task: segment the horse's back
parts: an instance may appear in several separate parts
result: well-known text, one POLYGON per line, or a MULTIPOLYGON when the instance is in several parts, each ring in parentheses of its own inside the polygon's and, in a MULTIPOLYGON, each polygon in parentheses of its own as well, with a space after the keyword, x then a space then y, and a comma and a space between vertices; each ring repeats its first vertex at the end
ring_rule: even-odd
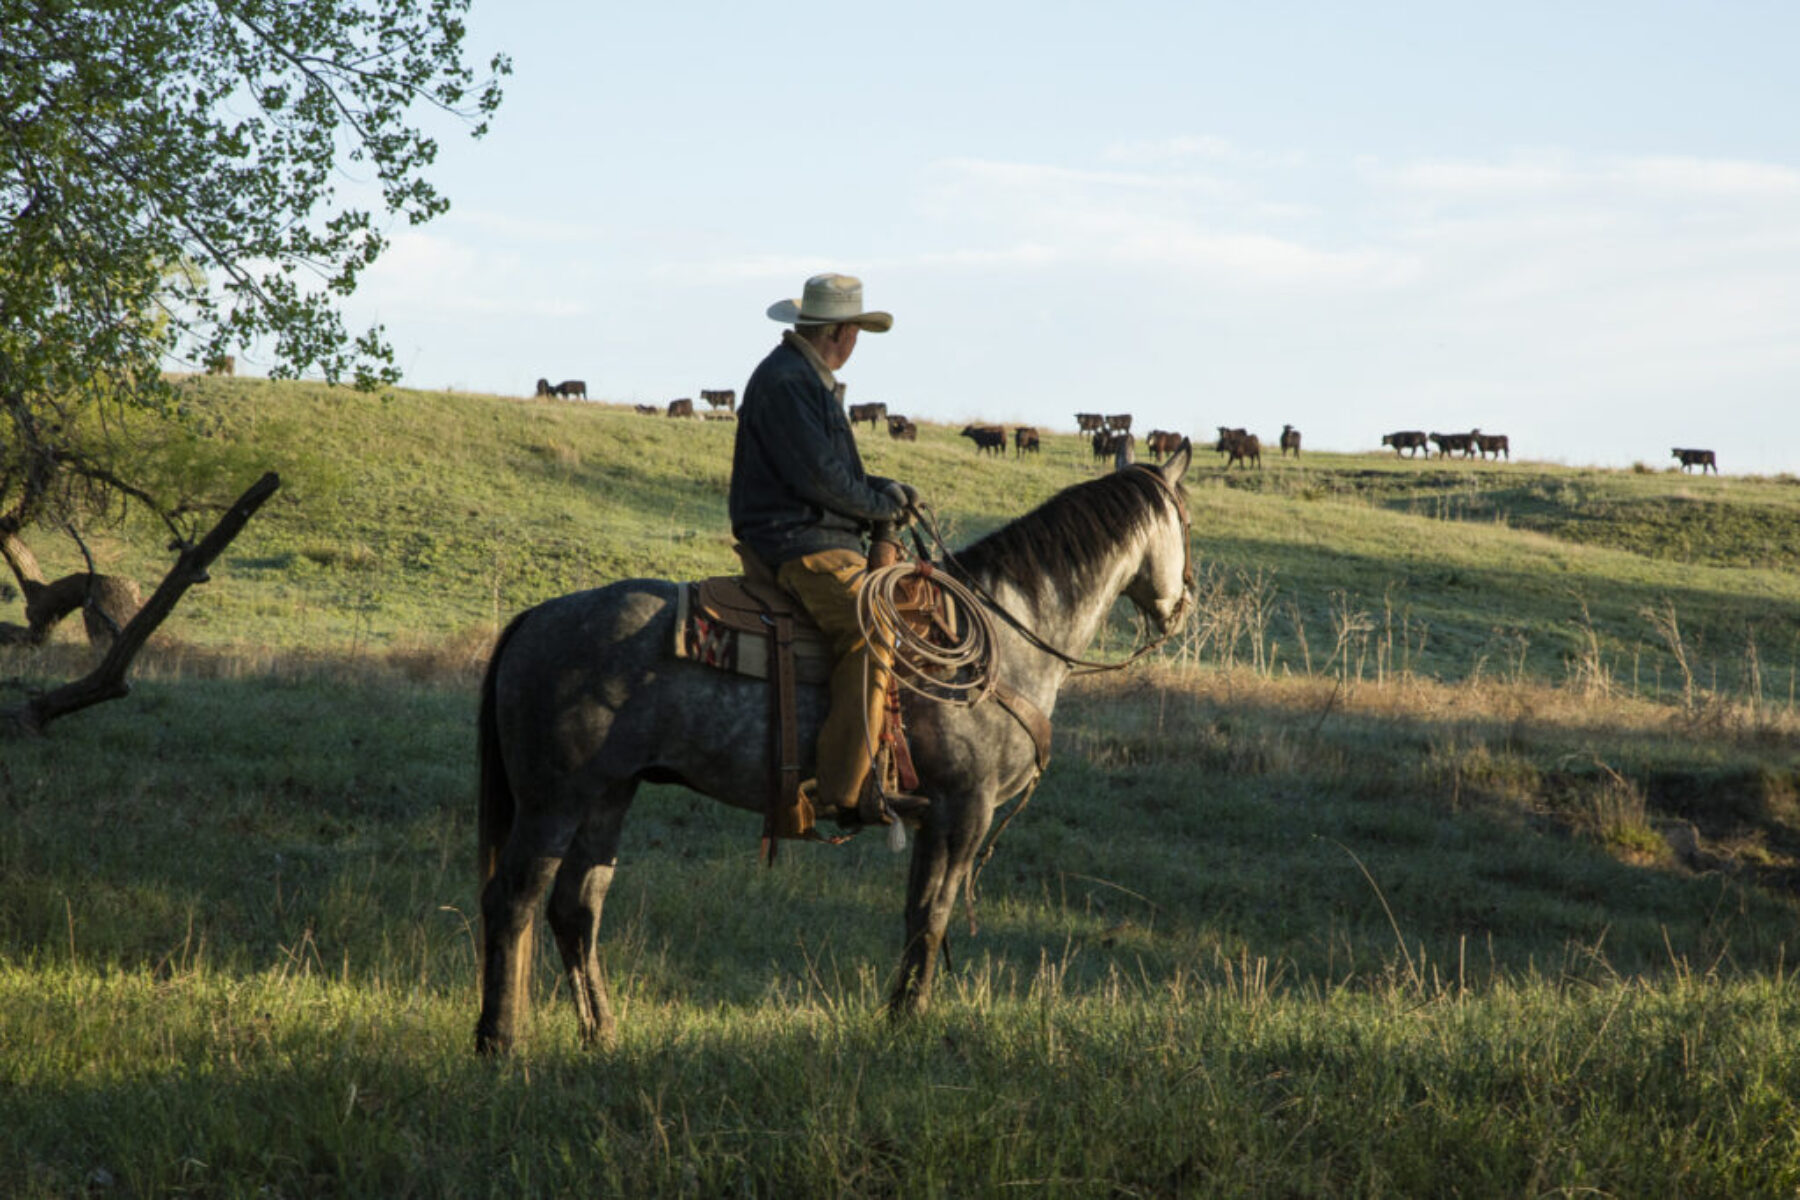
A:
MULTIPOLYGON (((495 725, 520 794, 554 792, 584 795, 606 784, 635 779, 674 781, 747 808, 761 806, 769 742, 767 684, 673 656, 679 583, 636 578, 548 600, 520 615, 493 668, 495 725)), ((802 688, 800 708, 806 750, 822 711, 810 689, 802 688)))

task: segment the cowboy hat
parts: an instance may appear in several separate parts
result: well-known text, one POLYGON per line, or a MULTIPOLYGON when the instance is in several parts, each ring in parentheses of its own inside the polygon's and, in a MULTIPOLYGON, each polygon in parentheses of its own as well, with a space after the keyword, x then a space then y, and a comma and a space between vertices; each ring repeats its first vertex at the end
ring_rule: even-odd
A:
POLYGON ((766 312, 771 319, 788 324, 813 325, 852 323, 869 332, 885 332, 891 328, 894 319, 890 313, 862 310, 862 282, 855 277, 827 273, 806 280, 802 300, 786 299, 771 305, 766 312))

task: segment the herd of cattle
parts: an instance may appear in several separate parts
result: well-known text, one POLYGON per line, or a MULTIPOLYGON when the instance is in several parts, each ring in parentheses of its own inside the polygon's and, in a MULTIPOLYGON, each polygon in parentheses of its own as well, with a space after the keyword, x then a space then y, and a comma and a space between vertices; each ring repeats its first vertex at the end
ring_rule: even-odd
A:
MULTIPOLYGON (((1451 456, 1510 459, 1509 436, 1474 429, 1464 434, 1403 430, 1381 435, 1381 446, 1392 447, 1396 455, 1432 457, 1434 448, 1439 459, 1451 456)), ((1130 414, 1075 413, 1078 431, 1088 435, 1094 460, 1134 458, 1137 444, 1130 414)), ((965 425, 959 435, 970 439, 977 453, 1004 456, 1010 444, 1015 457, 1040 452, 1041 436, 1037 427, 982 423, 965 425)), ((735 419, 736 391, 703 389, 698 394, 706 409, 697 412, 693 398, 677 398, 664 405, 635 404, 638 414, 728 420, 735 419)), ((1242 427, 1219 426, 1213 449, 1225 458, 1225 466, 1261 467, 1262 441, 1242 427)), ((889 412, 886 403, 849 404, 848 417, 852 427, 867 422, 872 432, 884 424, 893 440, 917 442, 917 425, 906 416, 889 412)), ((1715 452, 1709 449, 1675 448, 1671 453, 1684 471, 1718 472, 1715 452)), ((1145 451, 1155 458, 1164 457, 1178 449, 1185 436, 1175 431, 1151 430, 1144 439, 1145 451)), ((587 399, 586 383, 580 379, 553 384, 541 377, 536 383, 536 396, 587 399)), ((1278 440, 1280 454, 1300 456, 1302 438, 1297 428, 1285 423, 1278 440)))

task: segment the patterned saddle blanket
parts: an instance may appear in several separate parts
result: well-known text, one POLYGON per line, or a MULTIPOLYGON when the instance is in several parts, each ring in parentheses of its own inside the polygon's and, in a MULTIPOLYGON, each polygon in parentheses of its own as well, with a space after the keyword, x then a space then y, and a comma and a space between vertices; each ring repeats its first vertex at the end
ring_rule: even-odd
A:
POLYGON ((780 588, 741 576, 721 576, 685 583, 679 587, 673 649, 674 656, 729 672, 765 679, 771 678, 776 617, 785 616, 792 620, 796 682, 827 684, 833 667, 829 644, 800 604, 780 588))

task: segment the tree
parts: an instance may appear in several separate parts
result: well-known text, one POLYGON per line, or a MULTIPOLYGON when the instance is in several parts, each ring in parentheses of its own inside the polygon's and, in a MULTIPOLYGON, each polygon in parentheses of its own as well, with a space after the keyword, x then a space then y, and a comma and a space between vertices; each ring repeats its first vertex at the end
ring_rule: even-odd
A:
POLYGON ((220 365, 241 346, 267 345, 276 377, 312 372, 367 388, 399 378, 381 328, 351 334, 336 307, 385 248, 383 221, 427 222, 448 206, 424 176, 438 149, 413 114, 447 114, 481 137, 498 105, 509 60, 496 54, 482 80, 465 62, 464 0, 0 0, 0 553, 26 602, 26 626, 0 626, 0 635, 40 640, 65 613, 84 608, 96 635, 110 636, 135 604, 135 588, 88 571, 68 580, 45 581, 26 536, 52 529, 80 538, 82 524, 140 505, 169 524, 177 550, 194 546, 196 517, 228 497, 192 494, 181 478, 160 477, 143 453, 145 422, 179 422, 178 395, 164 367, 220 365), (343 171, 363 171, 379 201, 344 200, 343 171))

